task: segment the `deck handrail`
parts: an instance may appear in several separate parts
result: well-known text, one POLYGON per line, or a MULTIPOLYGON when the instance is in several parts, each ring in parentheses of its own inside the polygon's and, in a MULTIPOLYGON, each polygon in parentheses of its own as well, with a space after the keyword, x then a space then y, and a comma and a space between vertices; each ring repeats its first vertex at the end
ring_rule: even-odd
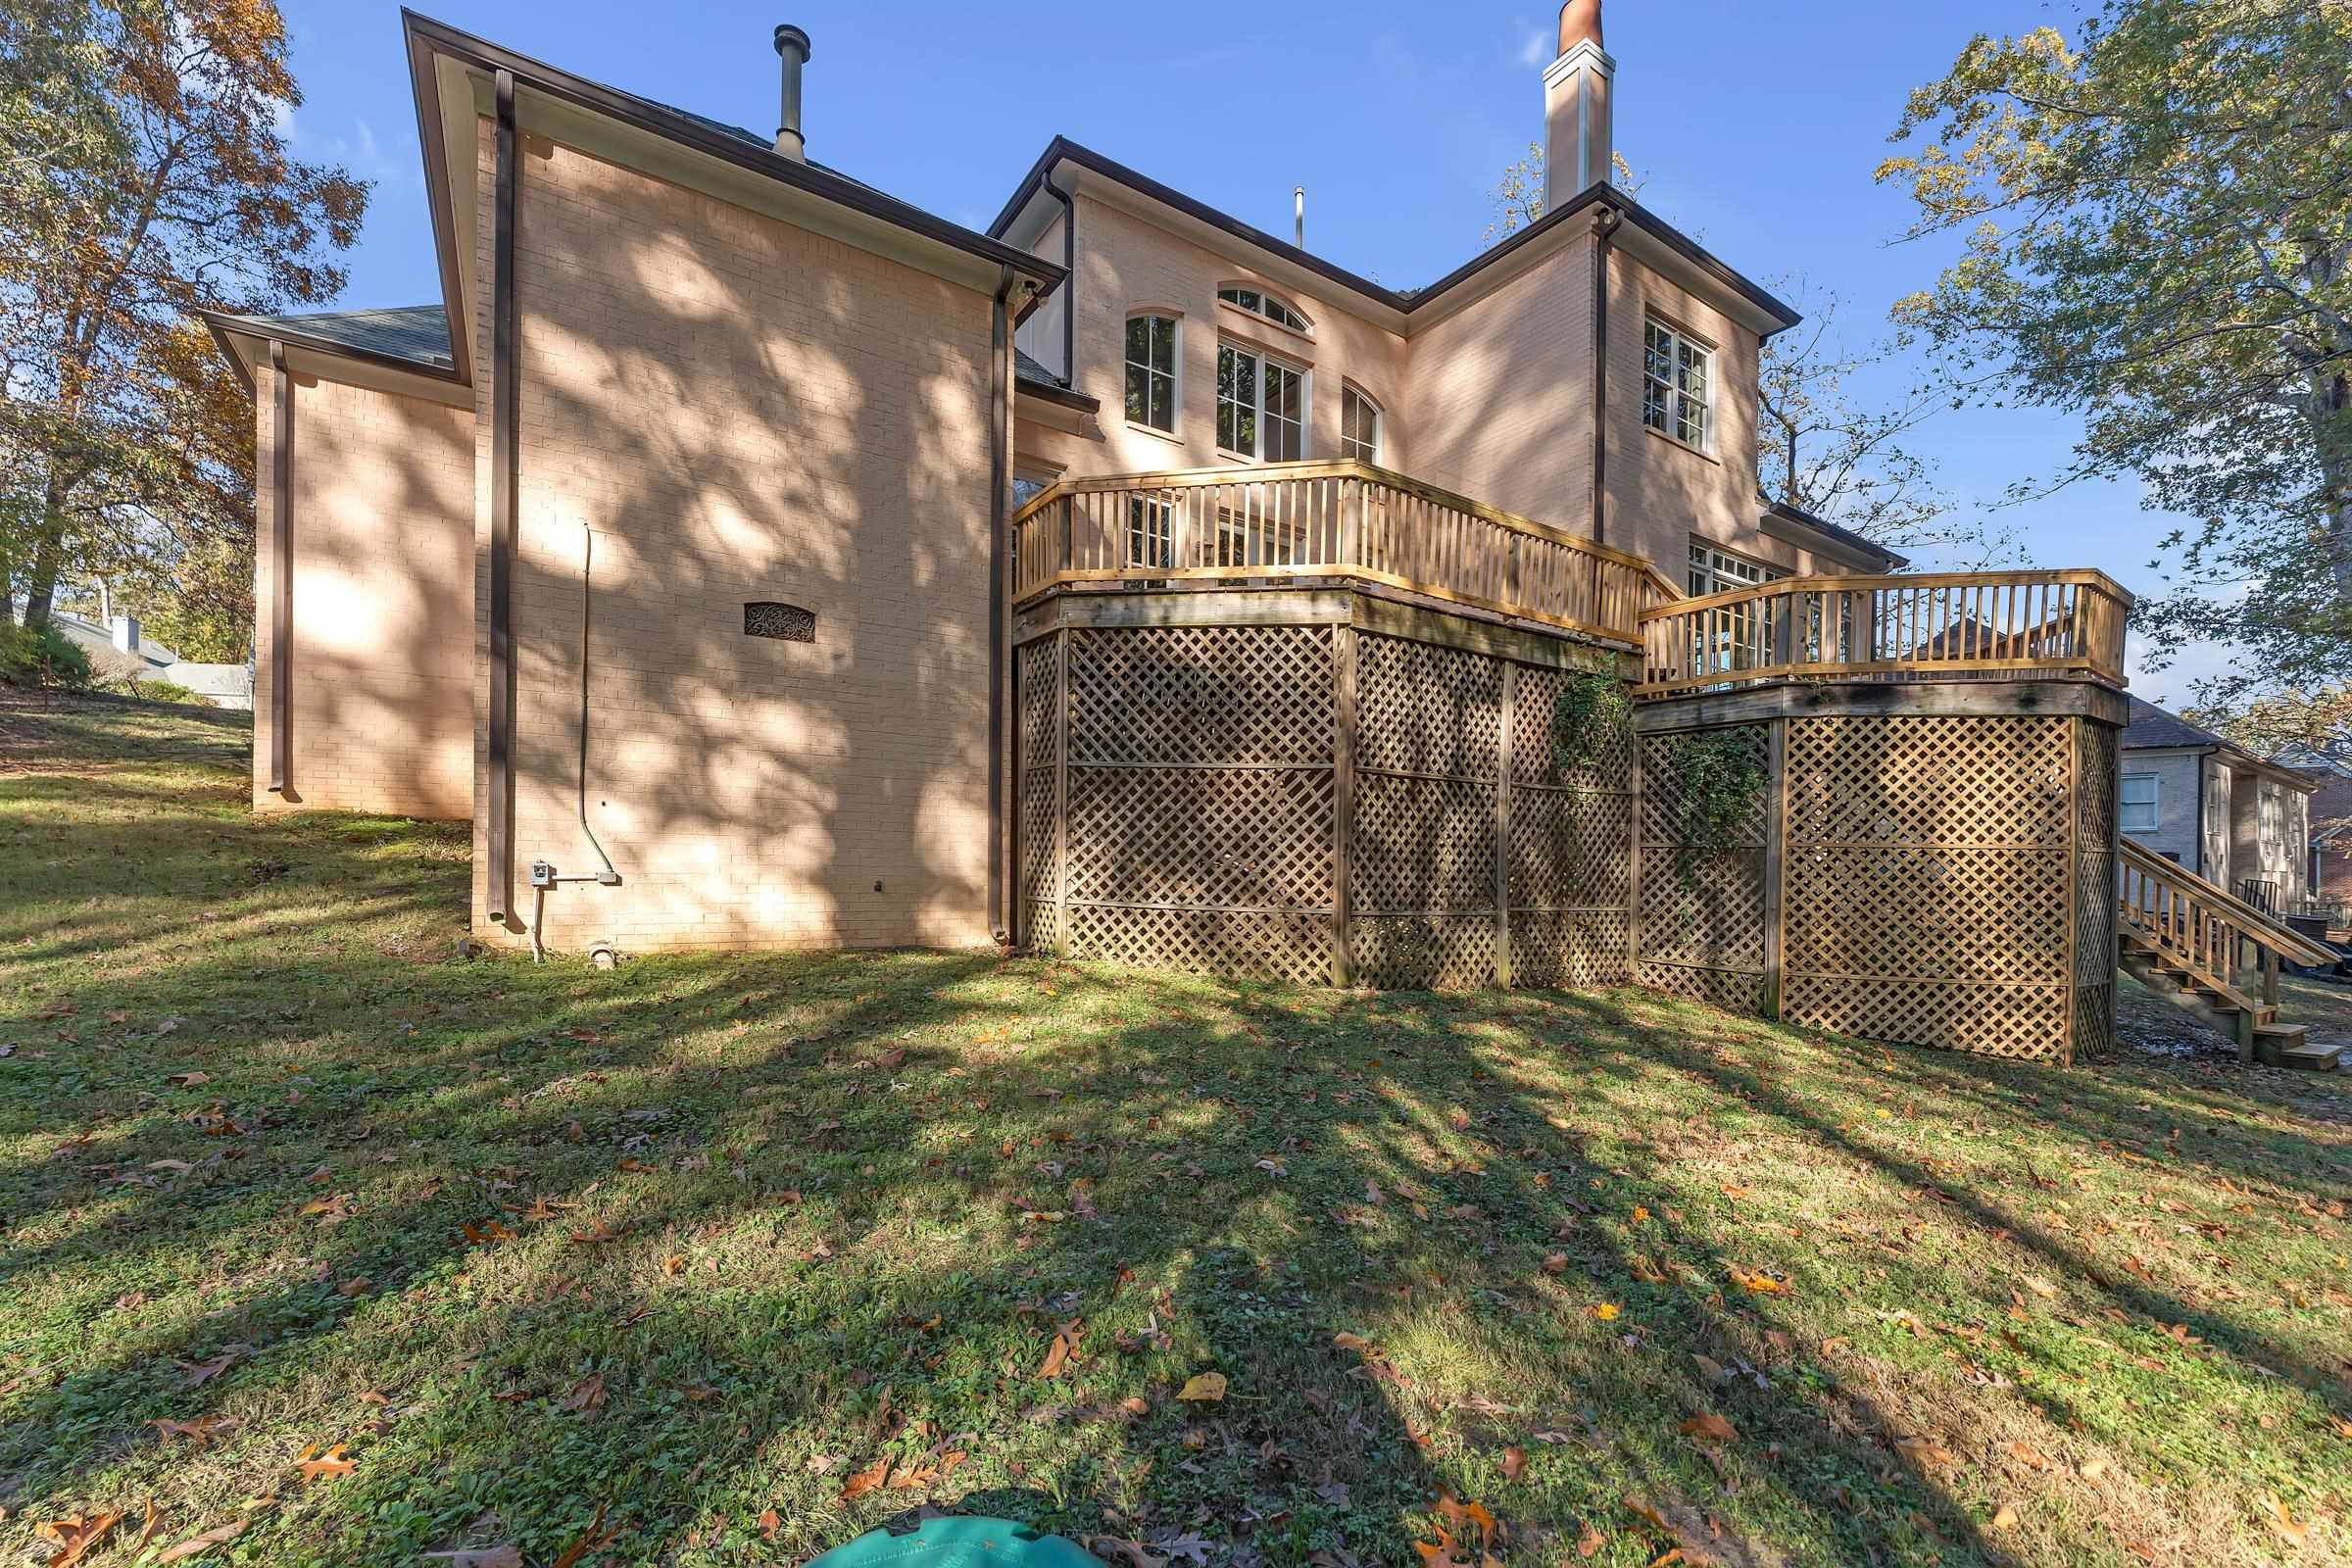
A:
POLYGON ((2117 886, 2119 928, 2127 937, 2136 937, 2204 985, 2249 1011, 2276 1004, 2276 975, 2279 961, 2332 966, 2338 956, 2236 898, 2203 876, 2150 851, 2127 836, 2120 836, 2117 886), (2259 965, 2265 976, 2265 998, 2259 1003, 2235 985, 2235 971, 2259 965), (2239 963, 2246 947, 2253 949, 2254 963, 2239 963))
POLYGON ((1343 578, 1360 579, 1637 648, 1642 610, 1682 596, 1645 557, 1612 548, 1355 459, 1064 478, 1033 497, 1012 514, 1012 599, 1019 605, 1056 588, 1124 582, 1343 578))
POLYGON ((1650 697, 1783 679, 1814 677, 1894 679, 2017 678, 2039 674, 2086 676, 2120 687, 2131 594, 2102 572, 2084 569, 1789 577, 1731 591, 1656 604, 1642 611, 1643 667, 1638 694, 1650 697))

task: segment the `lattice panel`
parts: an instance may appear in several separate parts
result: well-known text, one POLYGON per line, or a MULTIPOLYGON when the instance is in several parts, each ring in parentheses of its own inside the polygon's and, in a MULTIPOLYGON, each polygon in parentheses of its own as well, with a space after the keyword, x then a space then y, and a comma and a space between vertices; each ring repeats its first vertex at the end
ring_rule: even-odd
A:
POLYGON ((1227 627, 1219 626, 1069 631, 1071 760, 1116 763, 1330 763, 1334 747, 1332 634, 1327 627, 1227 627))
POLYGON ((1495 900, 1494 787, 1490 783, 1383 774, 1359 774, 1357 779, 1352 870, 1354 906, 1366 912, 1492 908, 1495 900))
MULTIPOLYGON (((1769 766, 1769 733, 1763 725, 1752 725, 1645 736, 1640 742, 1642 784, 1642 831, 1644 845, 1675 845, 1683 839, 1687 801, 1676 760, 1679 750, 1702 736, 1711 741, 1729 736, 1746 747, 1757 768, 1769 766)), ((1764 837, 1768 791, 1735 836, 1737 843, 1761 847, 1764 837)))
MULTIPOLYGON (((2103 1029, 2109 1046, 2113 1046, 2113 982, 2116 935, 2116 820, 2120 736, 2118 730, 2085 717, 2076 721, 2079 811, 2076 975, 2077 985, 2105 992, 2103 1029)), ((2080 1060, 2083 1055, 2082 1001, 2079 997, 2075 1054, 2080 1060)))
POLYGON ((1501 662, 1489 656, 1395 638, 1366 635, 1358 637, 1358 729, 1356 760, 1360 769, 1494 779, 1499 755, 1501 662))
POLYGON ((2103 984, 2111 980, 2116 963, 2117 882, 2116 856, 2103 850, 2079 857, 2080 870, 2077 883, 2076 984, 2085 986, 2103 984))
POLYGON ((2070 919, 2065 854, 2038 850, 1823 848, 1791 845, 1786 856, 1784 960, 1788 970, 1837 975, 2057 982, 2066 978, 2066 942, 2070 919))
POLYGON ((1018 780, 1018 857, 1021 892, 1032 898, 1049 900, 1057 897, 1054 775, 1050 769, 1023 773, 1018 780))
POLYGON ((2068 719, 2061 716, 1807 717, 1788 722, 1788 835, 1792 842, 2067 846, 2071 825, 2068 719))
POLYGON ((1334 781, 1329 769, 1072 767, 1071 771, 1069 897, 1099 903, 1329 908, 1335 900, 1332 858, 1334 781))
POLYGON ((2118 1044, 2115 1022, 2115 995, 2112 983, 2081 986, 2075 991, 2072 1059, 2078 1063, 2105 1060, 2116 1054, 2118 1044))
POLYGON ((2066 985, 2000 985, 1879 980, 1866 983, 1791 973, 1785 980, 1783 1013, 1786 1021, 1857 1037, 2014 1058, 2053 1058, 2063 1056, 2072 989, 2066 985))
POLYGON ((1023 929, 1017 939, 1020 946, 1039 951, 1056 949, 1060 938, 1060 907, 1052 902, 1024 899, 1022 903, 1024 917, 1023 929))
POLYGON ((1571 678, 1570 673, 1521 665, 1516 672, 1512 718, 1512 778, 1517 781, 1592 790, 1630 792, 1633 758, 1633 738, 1629 726, 1620 726, 1593 741, 1591 758, 1564 770, 1554 767, 1556 714, 1559 696, 1571 678))
POLYGON ((1069 908, 1071 951, 1075 956, 1224 976, 1271 979, 1306 986, 1333 983, 1333 923, 1330 916, 1213 910, 1175 910, 1074 904, 1069 908))
POLYGON ((1055 657, 1061 633, 1024 644, 1017 654, 1016 672, 1019 722, 1017 766, 1024 769, 1053 767, 1055 760, 1054 708, 1057 688, 1055 657))
POLYGON ((1389 915, 1356 917, 1350 924, 1350 939, 1358 983, 1381 989, 1464 990, 1494 985, 1496 980, 1496 936, 1494 918, 1491 914, 1464 916, 1389 915))
POLYGON ((1628 795, 1546 789, 1514 783, 1509 799, 1509 895, 1511 906, 1556 907, 1627 906, 1631 901, 1631 803, 1628 795))
POLYGON ((1686 878, 1673 848, 1645 851, 1641 898, 1642 958, 1761 972, 1763 964, 1764 887, 1761 850, 1705 853, 1694 859, 1686 878))
POLYGON ((1625 985, 1630 977, 1628 917, 1622 909, 1593 910, 1515 910, 1510 914, 1509 939, 1513 984, 1519 987, 1588 989, 1625 985))
POLYGON ((2077 719, 2078 792, 2081 805, 2079 841, 2084 852, 2111 849, 2116 831, 2116 806, 2119 760, 2119 732, 2112 727, 2086 718, 2077 719))
POLYGON ((1641 988, 1685 1000, 1702 1003, 1729 1011, 1751 1013, 1761 1010, 1763 985, 1761 972, 1749 972, 1644 961, 1636 966, 1636 982, 1641 988))

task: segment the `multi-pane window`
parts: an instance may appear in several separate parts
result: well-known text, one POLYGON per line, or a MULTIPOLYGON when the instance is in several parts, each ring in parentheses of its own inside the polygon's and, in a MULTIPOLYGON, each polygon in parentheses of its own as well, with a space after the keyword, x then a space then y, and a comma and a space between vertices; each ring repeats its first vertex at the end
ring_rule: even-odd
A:
POLYGON ((1168 499, 1130 497, 1128 505, 1128 565, 1166 568, 1173 566, 1172 532, 1172 510, 1168 499))
POLYGON ((2158 776, 2153 773, 2127 773, 2121 776, 2119 788, 2119 827, 2127 833, 2146 833, 2155 831, 2158 825, 2158 776))
POLYGON ((1217 291, 1220 300, 1251 314, 1258 315, 1294 330, 1303 333, 1309 331, 1309 323, 1298 311, 1276 296, 1255 289, 1238 286, 1226 286, 1217 291))
POLYGON ((1787 575, 1783 571, 1715 549, 1702 543, 1694 542, 1690 546, 1688 583, 1690 597, 1698 597, 1759 585, 1787 575))
POLYGON ((1176 374, 1176 320, 1165 317, 1143 314, 1127 320, 1125 358, 1125 416, 1131 421, 1171 433, 1175 429, 1177 401, 1176 374))
MULTIPOLYGON (((1771 662, 1762 637, 1770 621, 1753 602, 1732 606, 1707 618, 1708 631, 1694 631, 1691 654, 1695 666, 1712 672, 1751 668, 1771 662)), ((1786 575, 1783 571, 1721 551, 1695 540, 1689 547, 1688 588, 1691 598, 1754 587, 1786 575)))
POLYGON ((1383 415, 1379 406, 1353 387, 1345 387, 1342 396, 1342 452, 1344 457, 1374 464, 1380 463, 1383 415))
POLYGON ((1644 322, 1643 423, 1702 451, 1711 447, 1712 351, 1652 318, 1644 322))
POLYGON ((1230 343, 1219 347, 1216 438, 1219 449, 1270 462, 1296 460, 1304 456, 1306 402, 1304 371, 1230 343))

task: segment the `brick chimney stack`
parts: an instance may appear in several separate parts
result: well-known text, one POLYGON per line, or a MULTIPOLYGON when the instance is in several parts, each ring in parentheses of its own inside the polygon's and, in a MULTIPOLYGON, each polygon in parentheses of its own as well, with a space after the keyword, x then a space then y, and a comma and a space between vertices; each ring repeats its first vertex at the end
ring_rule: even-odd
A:
POLYGON ((1555 210, 1592 184, 1610 182, 1612 171, 1611 100, 1615 63, 1602 47, 1601 0, 1568 0, 1559 14, 1559 55, 1544 73, 1545 95, 1545 210, 1555 210))

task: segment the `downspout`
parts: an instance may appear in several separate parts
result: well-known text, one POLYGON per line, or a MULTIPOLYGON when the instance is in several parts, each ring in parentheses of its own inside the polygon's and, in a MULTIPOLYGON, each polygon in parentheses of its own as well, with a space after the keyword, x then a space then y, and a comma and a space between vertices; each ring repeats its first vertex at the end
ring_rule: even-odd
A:
POLYGON ((1075 389, 1075 333, 1076 312, 1075 287, 1076 272, 1074 201, 1072 195, 1054 184, 1050 172, 1043 178, 1043 188, 1061 205, 1064 223, 1063 263, 1065 276, 1062 284, 1063 300, 1063 354, 1062 372, 1065 385, 1075 389))
POLYGON ((1016 277, 1010 265, 1000 264, 1000 280, 992 304, 989 597, 989 730, 991 737, 988 782, 989 823, 988 907, 995 937, 1000 944, 1009 944, 1013 923, 1006 904, 1007 870, 1013 850, 1009 840, 1009 814, 1006 809, 1007 759, 1010 748, 1006 632, 1009 557, 1007 537, 1009 456, 1010 296, 1016 277))
POLYGON ((519 176, 514 74, 501 69, 495 76, 495 148, 491 507, 489 549, 486 875, 486 917, 491 921, 512 928, 514 688, 511 600, 515 529, 518 419, 517 314, 514 275, 519 176))
POLYGON ((274 563, 271 627, 271 738, 269 791, 283 796, 290 772, 292 595, 293 586, 291 448, 293 439, 292 381, 282 341, 270 341, 273 387, 272 486, 272 551, 274 563))
POLYGON ((1622 211, 1604 202, 1599 205, 1594 223, 1594 279, 1592 325, 1593 425, 1591 475, 1591 536, 1595 544, 1605 544, 1605 508, 1606 419, 1608 410, 1607 366, 1609 300, 1608 264, 1614 232, 1624 220, 1622 211))

